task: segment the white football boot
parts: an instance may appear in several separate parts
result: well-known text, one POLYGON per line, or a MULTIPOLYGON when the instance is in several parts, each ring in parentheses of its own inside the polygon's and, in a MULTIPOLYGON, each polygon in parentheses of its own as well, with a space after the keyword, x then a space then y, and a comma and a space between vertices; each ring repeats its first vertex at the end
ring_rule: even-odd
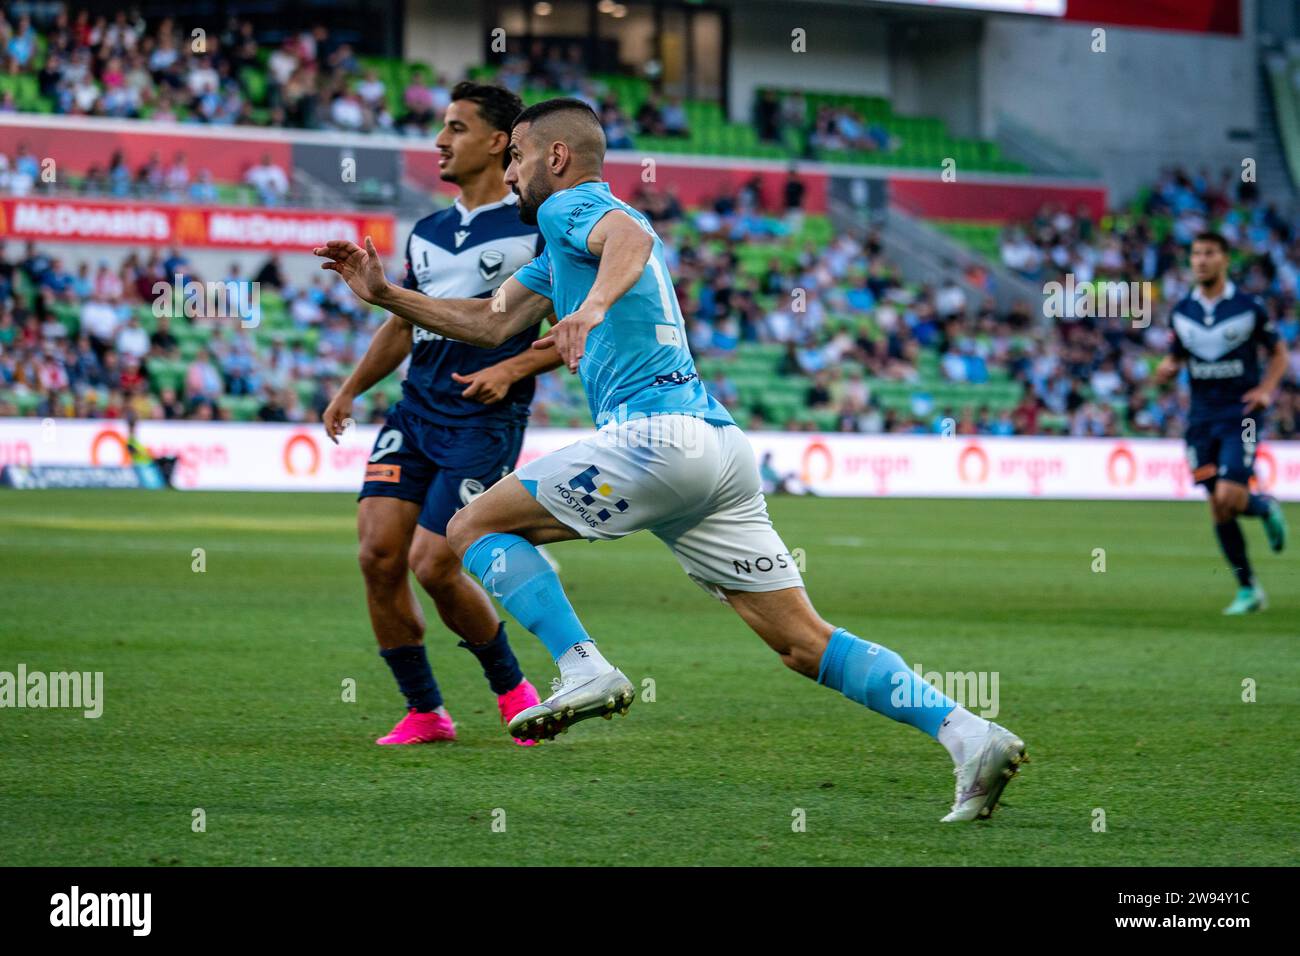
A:
POLYGON ((957 778, 955 801, 951 811, 941 822, 962 822, 986 818, 992 814, 1007 783, 1018 771, 1021 764, 1027 761, 1024 742, 1005 728, 991 722, 983 739, 954 772, 957 778))
POLYGON ((615 713, 626 714, 634 698, 634 686, 620 670, 613 668, 609 671, 593 677, 583 675, 552 679, 553 694, 544 701, 519 713, 509 721, 508 730, 512 736, 521 739, 543 740, 551 739, 574 723, 598 716, 610 719, 615 713))

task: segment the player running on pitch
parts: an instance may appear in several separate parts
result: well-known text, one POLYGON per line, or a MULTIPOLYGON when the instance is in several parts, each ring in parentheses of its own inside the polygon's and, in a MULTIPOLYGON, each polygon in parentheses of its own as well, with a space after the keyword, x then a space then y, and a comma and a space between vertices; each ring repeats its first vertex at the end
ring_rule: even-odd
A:
MULTIPOLYGON (((433 599, 443 622, 479 660, 505 721, 538 702, 537 692, 523 676, 497 612, 479 584, 465 573, 446 540, 447 525, 455 511, 515 468, 538 373, 560 365, 553 353, 530 350, 542 315, 482 348, 390 317, 375 336, 363 358, 323 414, 326 431, 336 442, 351 415, 353 401, 411 357, 402 397, 390 413, 370 455, 358 509, 359 557, 373 631, 407 704, 408 713, 379 744, 415 744, 455 739, 455 726, 444 705, 423 644, 424 616, 407 577, 410 570, 433 599)), ((461 193, 453 206, 417 221, 407 242, 405 287, 418 297, 478 297, 484 304, 505 278, 537 255, 543 245, 536 229, 519 221, 516 197, 504 181, 511 121, 523 106, 518 97, 501 88, 465 82, 456 86, 437 140, 441 179, 458 185, 461 193)))
POLYGON ((1193 481, 1206 487, 1219 546, 1238 579, 1239 592, 1223 614, 1240 615, 1265 610, 1268 598, 1253 576, 1238 514, 1262 518, 1269 545, 1275 553, 1284 550, 1288 530, 1280 504, 1272 497, 1251 493, 1249 486, 1262 413, 1268 408, 1287 369, 1288 353, 1264 307, 1256 297, 1239 292, 1228 278, 1229 244, 1222 235, 1206 231, 1193 240, 1190 262, 1197 288, 1174 307, 1170 321, 1174 332, 1170 353, 1163 359, 1154 376, 1158 384, 1168 383, 1186 361, 1191 385, 1191 405, 1185 437, 1193 481), (1261 380, 1259 358, 1261 348, 1270 356, 1261 380))
POLYGON ((598 430, 595 435, 524 466, 458 513, 448 528, 448 543, 509 611, 548 647, 562 674, 548 700, 515 716, 508 728, 516 735, 548 739, 577 721, 627 710, 633 699, 633 685, 597 650, 537 545, 576 538, 613 539, 647 528, 670 547, 689 576, 734 608, 790 668, 894 719, 914 726, 942 742, 956 763, 957 799, 945 822, 988 816, 1024 757, 1024 742, 1007 730, 978 717, 927 684, 893 651, 824 622, 810 603, 789 552, 769 521, 752 449, 726 410, 707 394, 695 370, 658 237, 644 216, 613 197, 601 174, 606 143, 598 119, 582 101, 558 98, 527 109, 514 120, 506 181, 518 192, 524 222, 539 222, 547 249, 504 284, 493 301, 429 299, 388 284, 373 247, 338 241, 316 250, 359 296, 427 329, 489 345, 553 312, 564 317, 535 347, 554 350, 581 377, 598 430))

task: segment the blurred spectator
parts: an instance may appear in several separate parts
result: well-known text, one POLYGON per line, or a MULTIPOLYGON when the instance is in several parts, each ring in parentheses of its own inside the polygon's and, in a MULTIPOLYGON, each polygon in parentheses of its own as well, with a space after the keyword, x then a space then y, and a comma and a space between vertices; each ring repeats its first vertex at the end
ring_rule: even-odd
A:
POLYGON ((270 154, 264 154, 258 164, 250 168, 245 176, 245 182, 256 190, 259 198, 264 205, 272 206, 280 204, 289 191, 289 180, 284 170, 273 162, 270 154))

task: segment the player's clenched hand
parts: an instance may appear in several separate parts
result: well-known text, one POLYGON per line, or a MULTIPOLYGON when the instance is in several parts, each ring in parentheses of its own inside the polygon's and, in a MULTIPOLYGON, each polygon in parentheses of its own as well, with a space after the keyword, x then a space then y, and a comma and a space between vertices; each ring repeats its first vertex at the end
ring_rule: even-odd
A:
POLYGON ((605 317, 604 311, 591 306, 583 305, 576 311, 565 317, 551 328, 546 336, 541 337, 532 344, 534 349, 556 348, 561 359, 571 372, 576 372, 580 361, 585 353, 585 343, 589 332, 603 321, 605 317))
POLYGON ((351 421, 353 398, 344 392, 339 392, 331 401, 322 414, 322 419, 328 436, 336 445, 339 438, 351 421))
POLYGON ((462 397, 479 401, 484 404, 490 404, 500 401, 505 397, 514 381, 513 376, 496 366, 491 366, 466 375, 452 373, 453 381, 469 386, 461 392, 462 397))
POLYGON ((386 288, 388 283, 378 254, 371 239, 367 235, 364 250, 348 240, 331 240, 324 246, 313 249, 314 254, 328 260, 321 263, 321 268, 338 273, 358 297, 369 303, 374 303, 386 288))
POLYGON ((1245 412, 1249 413, 1257 410, 1266 409, 1272 404, 1273 398, 1272 391, 1261 385, 1249 390, 1242 396, 1242 400, 1245 404, 1245 412))

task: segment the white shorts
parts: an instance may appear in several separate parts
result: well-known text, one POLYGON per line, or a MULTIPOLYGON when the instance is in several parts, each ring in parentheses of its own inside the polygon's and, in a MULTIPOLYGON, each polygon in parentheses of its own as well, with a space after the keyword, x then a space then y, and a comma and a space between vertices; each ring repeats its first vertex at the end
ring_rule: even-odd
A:
POLYGON ((738 426, 717 426, 689 415, 663 415, 610 424, 591 436, 527 464, 515 474, 553 516, 587 540, 614 539, 648 529, 668 545, 688 575, 711 593, 725 601, 723 590, 767 591, 803 585, 797 562, 772 526, 761 490, 758 470, 751 446, 738 426))

